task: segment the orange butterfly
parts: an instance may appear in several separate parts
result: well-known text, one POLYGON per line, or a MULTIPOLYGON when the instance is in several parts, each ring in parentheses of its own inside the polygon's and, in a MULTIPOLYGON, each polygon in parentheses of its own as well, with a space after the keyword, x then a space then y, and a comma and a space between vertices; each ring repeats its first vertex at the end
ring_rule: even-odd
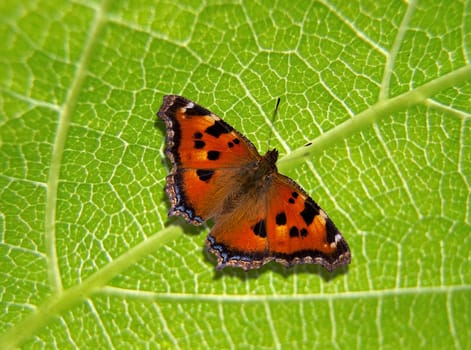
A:
POLYGON ((206 239, 207 249, 218 257, 217 270, 227 266, 236 266, 247 270, 257 268, 273 260, 288 267, 301 263, 320 264, 330 271, 340 266, 350 263, 351 257, 348 244, 329 217, 296 182, 278 172, 275 164, 278 157, 278 151, 274 149, 261 156, 249 140, 213 113, 186 98, 175 95, 164 96, 158 115, 166 123, 166 153, 172 164, 172 168, 167 178, 166 191, 170 199, 171 207, 169 214, 182 216, 189 223, 198 225, 209 219, 214 219, 214 225, 206 239))

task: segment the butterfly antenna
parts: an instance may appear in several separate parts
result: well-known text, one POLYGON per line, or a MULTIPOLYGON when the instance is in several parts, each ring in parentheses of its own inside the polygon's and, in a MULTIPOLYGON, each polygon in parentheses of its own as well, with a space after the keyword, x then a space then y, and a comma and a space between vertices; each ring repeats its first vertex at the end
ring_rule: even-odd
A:
POLYGON ((270 134, 268 138, 268 149, 270 149, 270 142, 274 132, 274 126, 276 118, 278 113, 278 109, 280 102, 280 97, 278 97, 277 100, 275 108, 273 113, 272 120, 272 124, 270 130, 270 134))

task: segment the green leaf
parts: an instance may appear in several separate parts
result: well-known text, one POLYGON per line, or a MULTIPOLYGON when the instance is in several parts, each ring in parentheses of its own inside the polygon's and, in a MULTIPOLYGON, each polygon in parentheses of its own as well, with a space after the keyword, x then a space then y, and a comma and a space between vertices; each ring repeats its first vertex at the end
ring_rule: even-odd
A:
POLYGON ((0 4, 0 40, 2 44, 0 71, 0 306, 0 342, 3 348, 240 348, 471 348, 471 207, 471 7, 469 2, 428 1, 390 2, 299 1, 274 3, 267 1, 155 2, 144 1, 64 2, 50 1, 5 1, 0 4), (233 268, 215 272, 214 258, 203 251, 207 226, 196 229, 177 219, 167 220, 168 203, 164 190, 168 164, 163 155, 164 126, 153 127, 164 94, 181 94, 209 108, 251 139, 261 152, 275 145, 283 156, 279 163, 281 170, 301 184, 333 219, 351 245, 352 261, 350 268, 330 274, 318 266, 299 266, 289 271, 274 263, 248 273, 233 268), (271 117, 277 96, 282 100, 277 120, 272 124, 271 117))

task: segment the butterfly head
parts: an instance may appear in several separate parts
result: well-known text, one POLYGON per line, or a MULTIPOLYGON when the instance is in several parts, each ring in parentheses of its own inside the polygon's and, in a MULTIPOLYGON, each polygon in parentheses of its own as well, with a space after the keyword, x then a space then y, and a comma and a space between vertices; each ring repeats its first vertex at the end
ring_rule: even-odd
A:
POLYGON ((258 170, 259 173, 265 175, 270 175, 273 173, 277 172, 276 162, 278 158, 278 152, 275 148, 271 150, 267 151, 267 153, 261 157, 261 158, 258 162, 257 166, 258 170))
POLYGON ((268 151, 267 152, 263 157, 269 164, 275 165, 276 161, 277 161, 278 157, 279 154, 277 149, 273 149, 268 151))
POLYGON ((267 153, 260 158, 254 165, 254 170, 251 182, 252 181, 262 181, 262 183, 268 184, 271 182, 271 178, 273 174, 277 173, 276 163, 278 156, 278 152, 275 148, 271 150, 267 151, 267 153))

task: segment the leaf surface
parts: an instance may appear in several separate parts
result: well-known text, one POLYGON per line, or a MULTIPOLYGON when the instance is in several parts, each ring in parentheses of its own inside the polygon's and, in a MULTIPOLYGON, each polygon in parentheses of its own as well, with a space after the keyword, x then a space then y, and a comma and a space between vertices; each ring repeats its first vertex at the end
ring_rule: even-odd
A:
POLYGON ((62 2, 50 1, 3 2, 0 6, 0 39, 3 45, 0 68, 0 306, 0 342, 6 348, 222 348, 252 349, 271 348, 471 348, 471 256, 471 43, 469 2, 436 1, 380 4, 376 2, 334 1, 275 3, 264 1, 170 2, 128 1, 62 2), (163 156, 164 126, 153 127, 164 94, 180 94, 203 105, 243 133, 262 151, 276 146, 281 152, 280 169, 303 186, 328 213, 350 244, 353 262, 348 269, 330 274, 318 266, 299 266, 289 271, 273 263, 249 274, 236 269, 214 271, 214 259, 203 250, 207 226, 197 229, 167 217, 168 201, 163 190, 169 165, 163 156), (277 121, 270 120, 277 96, 282 98, 277 121))

